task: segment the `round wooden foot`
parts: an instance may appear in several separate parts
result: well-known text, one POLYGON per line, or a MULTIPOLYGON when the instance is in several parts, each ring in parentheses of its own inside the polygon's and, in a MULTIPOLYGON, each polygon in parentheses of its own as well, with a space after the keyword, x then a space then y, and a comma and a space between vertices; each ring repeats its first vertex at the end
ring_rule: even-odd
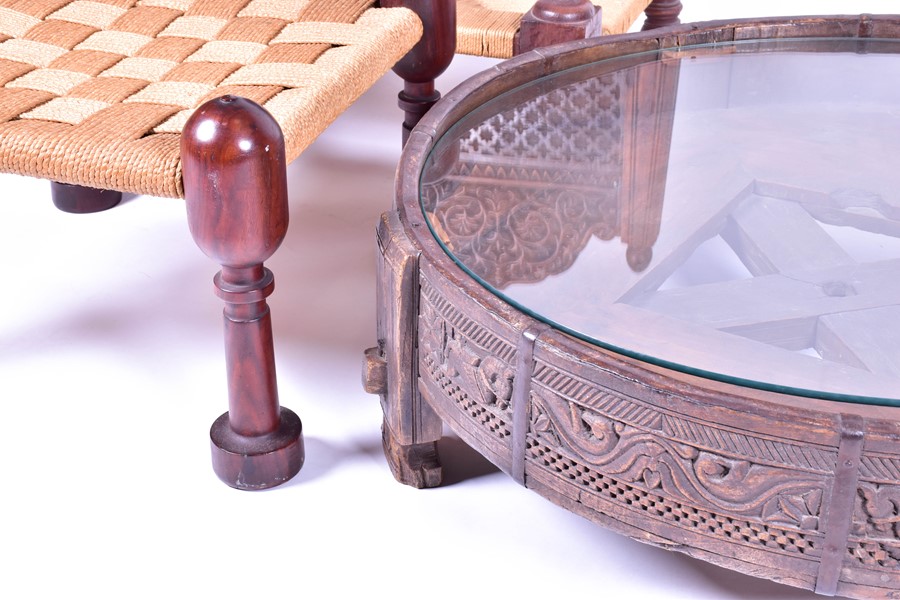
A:
POLYGON ((229 486, 244 490, 258 490, 277 486, 289 480, 301 470, 305 457, 301 419, 292 411, 282 407, 280 411, 280 427, 273 433, 257 436, 244 436, 234 432, 229 423, 229 413, 222 414, 213 424, 210 431, 213 465, 214 470, 220 479, 229 486))
POLYGON ((122 193, 117 191, 99 189, 56 182, 51 182, 51 195, 54 205, 60 210, 67 213, 84 214, 103 211, 111 208, 119 204, 122 198, 122 193))

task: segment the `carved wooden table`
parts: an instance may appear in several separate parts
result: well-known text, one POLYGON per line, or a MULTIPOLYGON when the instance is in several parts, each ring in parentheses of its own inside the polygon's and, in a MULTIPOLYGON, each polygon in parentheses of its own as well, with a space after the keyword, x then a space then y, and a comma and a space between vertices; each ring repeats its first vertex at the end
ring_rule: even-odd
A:
POLYGON ((444 424, 516 480, 569 510, 631 537, 746 573, 833 595, 900 598, 900 164, 900 18, 867 16, 731 22, 686 26, 559 47, 509 61, 467 82, 435 107, 409 138, 398 181, 396 210, 383 216, 380 231, 379 347, 367 351, 366 389, 382 395, 386 455, 398 480, 421 488, 441 483, 436 444, 444 424))

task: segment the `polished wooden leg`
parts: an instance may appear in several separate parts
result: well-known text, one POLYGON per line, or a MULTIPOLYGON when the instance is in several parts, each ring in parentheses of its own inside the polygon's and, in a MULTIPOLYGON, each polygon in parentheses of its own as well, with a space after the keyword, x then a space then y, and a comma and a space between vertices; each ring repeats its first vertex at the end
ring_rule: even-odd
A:
POLYGON ((223 267, 214 280, 217 294, 224 300, 225 341, 230 410, 215 421, 210 431, 214 472, 228 485, 242 489, 271 488, 290 479, 299 471, 305 458, 300 418, 278 402, 270 311, 265 298, 274 290, 273 274, 262 265, 283 241, 288 225, 288 207, 284 144, 279 124, 262 108, 249 100, 226 95, 200 106, 186 124, 181 143, 184 189, 190 230, 199 247, 223 267))
POLYGON ((405 114, 402 136, 404 146, 412 129, 422 117, 440 98, 440 94, 435 88, 435 79, 449 66, 455 52, 456 44, 456 0, 382 0, 381 5, 385 7, 405 7, 414 11, 422 21, 424 29, 423 37, 404 58, 397 63, 393 70, 404 79, 404 89, 399 95, 399 105, 405 114))
POLYGON ((54 205, 60 210, 68 213, 85 214, 103 211, 111 208, 119 204, 122 198, 121 192, 109 190, 105 190, 56 182, 51 182, 51 195, 54 205))
POLYGON ((646 19, 641 30, 647 30, 676 24, 680 22, 679 16, 682 9, 682 4, 680 0, 654 0, 645 10, 646 19))
POLYGON ((538 0, 531 10, 523 16, 519 30, 514 41, 513 52, 517 55, 538 48, 549 46, 554 44, 601 35, 601 11, 596 9, 591 0, 538 0))
POLYGON ((383 215, 378 231, 379 246, 382 250, 378 257, 377 322, 378 347, 367 349, 363 380, 366 391, 380 395, 384 416, 382 433, 385 455, 394 477, 400 482, 418 488, 435 487, 441 484, 442 470, 436 444, 442 434, 442 422, 418 392, 417 306, 418 302, 418 254, 402 230, 397 213, 393 212, 383 215))

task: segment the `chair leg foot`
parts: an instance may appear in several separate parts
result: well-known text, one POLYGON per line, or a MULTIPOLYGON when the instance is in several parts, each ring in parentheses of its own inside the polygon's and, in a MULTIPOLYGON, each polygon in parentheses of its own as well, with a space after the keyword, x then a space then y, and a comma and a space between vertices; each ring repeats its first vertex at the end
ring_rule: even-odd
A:
POLYGON ((305 459, 301 420, 293 411, 282 407, 280 411, 280 425, 278 429, 268 434, 250 437, 238 434, 231 428, 228 413, 224 413, 213 423, 210 432, 213 468, 217 476, 229 486, 244 490, 258 490, 274 487, 289 480, 301 470, 305 459))
POLYGON ((119 204, 122 198, 122 193, 117 191, 99 189, 56 182, 51 182, 51 196, 55 207, 64 212, 78 214, 84 214, 105 211, 119 204))

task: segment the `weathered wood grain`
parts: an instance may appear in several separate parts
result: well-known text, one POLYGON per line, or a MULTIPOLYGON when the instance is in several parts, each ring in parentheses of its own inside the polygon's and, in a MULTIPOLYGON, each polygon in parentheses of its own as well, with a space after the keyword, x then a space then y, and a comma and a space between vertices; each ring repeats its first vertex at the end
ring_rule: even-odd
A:
MULTIPOLYGON (((382 336, 385 366, 374 356, 375 372, 384 367, 390 396, 390 355, 402 357, 406 398, 414 385, 422 402, 386 403, 386 420, 413 423, 425 404, 467 443, 530 488, 566 509, 630 537, 758 577, 855 598, 893 598, 900 591, 900 407, 833 401, 735 384, 616 353, 544 325, 486 289, 453 263, 433 236, 420 207, 421 175, 435 141, 462 117, 491 98, 514 89, 527 102, 522 85, 554 71, 638 50, 678 48, 689 43, 772 37, 799 48, 797 37, 843 36, 851 48, 872 36, 900 37, 900 18, 863 16, 752 20, 680 27, 542 50, 539 58, 513 60, 455 90, 425 118, 404 152, 397 188, 397 207, 380 235, 383 256, 393 256, 392 243, 402 247, 404 287, 392 280, 398 270, 381 274, 383 294, 408 295, 379 307, 383 318, 403 315, 395 336, 382 336), (524 444, 519 421, 525 416, 524 444)), ((764 382, 773 370, 788 372, 788 384, 815 390, 818 369, 842 373, 846 397, 879 391, 897 376, 897 328, 887 327, 869 351, 857 330, 863 321, 882 317, 895 323, 897 260, 857 264, 832 242, 820 224, 867 202, 859 227, 882 233, 893 230, 892 204, 874 199, 837 195, 748 177, 730 187, 712 184, 700 192, 730 191, 708 210, 674 215, 689 231, 666 239, 649 268, 613 288, 626 301, 589 318, 597 330, 631 344, 650 332, 670 344, 677 364, 696 366, 698 356, 719 353, 736 368, 758 359, 753 376, 764 382), (722 281, 697 290, 657 289, 699 244, 733 226, 731 241, 763 275, 750 282, 722 281), (728 225, 728 214, 736 204, 757 196, 770 196, 728 225), (750 317, 733 309, 736 297, 758 299, 764 310, 750 317), (805 223, 792 241, 777 222, 790 213, 805 223), (806 344, 833 362, 791 351, 806 344), (699 328, 699 316, 711 317, 716 327, 699 328)), ((739 166, 725 159, 720 170, 741 173, 739 166)), ((387 440, 389 461, 402 453, 387 440)))

